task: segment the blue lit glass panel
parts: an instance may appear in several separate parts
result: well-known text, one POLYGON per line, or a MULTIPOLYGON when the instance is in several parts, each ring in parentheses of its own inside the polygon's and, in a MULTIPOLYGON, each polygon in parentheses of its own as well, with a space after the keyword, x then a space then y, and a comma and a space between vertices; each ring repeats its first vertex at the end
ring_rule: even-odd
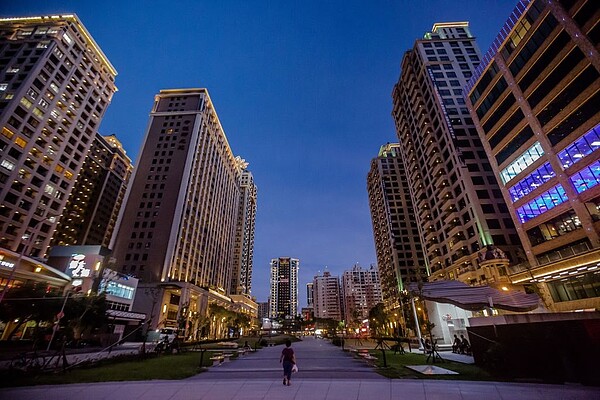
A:
POLYGON ((593 187, 600 183, 600 161, 598 161, 573 175, 570 179, 577 192, 580 193, 593 187))
POLYGON ((573 143, 557 154, 557 155, 564 169, 567 169, 600 147, 600 124, 598 124, 573 142, 573 143))
POLYGON ((568 200, 568 199, 563 187, 560 184, 558 185, 532 200, 516 210, 517 215, 522 224, 529 220, 536 217, 562 203, 568 200))
POLYGON ((549 163, 545 163, 540 167, 529 175, 510 188, 509 191, 512 201, 514 202, 530 193, 556 175, 549 163))
POLYGON ((539 142, 536 142, 535 144, 524 152, 505 168, 500 172, 500 176, 503 182, 506 183, 515 177, 542 156, 544 152, 539 142))

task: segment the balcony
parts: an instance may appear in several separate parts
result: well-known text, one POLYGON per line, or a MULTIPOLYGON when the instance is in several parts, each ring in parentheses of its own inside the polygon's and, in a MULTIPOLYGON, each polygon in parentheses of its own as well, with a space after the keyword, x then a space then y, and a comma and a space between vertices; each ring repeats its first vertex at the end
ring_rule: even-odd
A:
POLYGON ((471 265, 463 267, 462 267, 457 270, 457 275, 460 276, 468 273, 473 272, 477 270, 475 266, 471 265))

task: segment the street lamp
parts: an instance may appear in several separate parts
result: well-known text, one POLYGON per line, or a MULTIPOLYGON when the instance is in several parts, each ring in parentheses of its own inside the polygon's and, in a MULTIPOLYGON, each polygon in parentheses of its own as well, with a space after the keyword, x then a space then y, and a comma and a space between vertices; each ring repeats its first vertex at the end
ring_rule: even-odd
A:
MULTIPOLYGON (((0 304, 2 302, 11 282, 13 279, 15 272, 19 267, 25 254, 29 248, 31 241, 29 240, 30 236, 26 231, 21 238, 22 240, 26 241, 23 248, 19 254, 17 261, 10 273, 8 278, 0 294, 0 304)), ((61 215, 51 215, 53 216, 48 216, 38 221, 31 227, 33 230, 41 223, 45 221, 55 222, 57 218, 61 217, 61 215)))

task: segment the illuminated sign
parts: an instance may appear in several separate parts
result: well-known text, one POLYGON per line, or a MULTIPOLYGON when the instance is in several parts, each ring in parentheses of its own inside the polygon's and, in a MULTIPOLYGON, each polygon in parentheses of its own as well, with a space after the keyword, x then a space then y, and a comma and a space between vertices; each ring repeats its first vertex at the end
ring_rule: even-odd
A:
POLYGON ((81 254, 73 254, 69 263, 68 269, 71 271, 71 276, 75 278, 81 278, 90 277, 91 269, 87 268, 86 267, 85 259, 85 255, 81 254))
POLYGON ((15 264, 15 263, 10 262, 2 260, 0 260, 0 265, 1 267, 14 268, 15 264))

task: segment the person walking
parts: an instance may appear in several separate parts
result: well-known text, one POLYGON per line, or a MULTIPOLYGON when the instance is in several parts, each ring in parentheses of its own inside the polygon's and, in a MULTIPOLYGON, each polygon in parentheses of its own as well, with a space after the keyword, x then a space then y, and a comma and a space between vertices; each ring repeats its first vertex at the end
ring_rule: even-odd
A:
POLYGON ((285 347, 282 351, 280 359, 280 363, 282 363, 284 375, 283 380, 283 385, 291 386, 290 378, 291 380, 292 369, 296 362, 295 353, 291 346, 291 340, 287 339, 285 343, 285 347))

